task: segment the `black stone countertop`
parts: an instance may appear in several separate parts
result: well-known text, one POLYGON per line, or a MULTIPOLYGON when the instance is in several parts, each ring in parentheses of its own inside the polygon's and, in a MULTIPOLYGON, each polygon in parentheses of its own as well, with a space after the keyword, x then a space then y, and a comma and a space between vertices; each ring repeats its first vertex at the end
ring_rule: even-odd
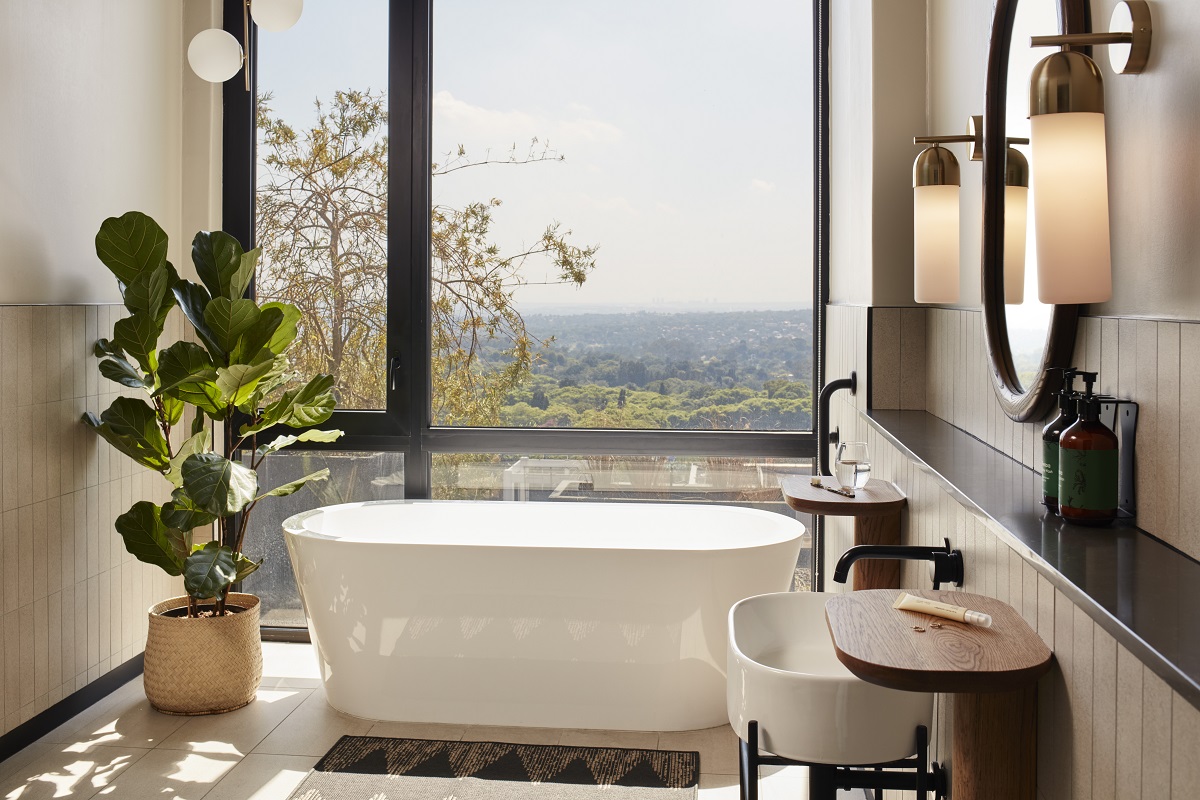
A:
POLYGON ((1092 528, 1067 524, 1041 506, 1041 475, 950 424, 924 411, 871 410, 865 414, 874 427, 905 454, 926 467, 963 506, 998 523, 1007 535, 1007 542, 1044 576, 1194 706, 1200 709, 1200 563, 1143 531, 1131 521, 1120 521, 1111 527, 1092 528))

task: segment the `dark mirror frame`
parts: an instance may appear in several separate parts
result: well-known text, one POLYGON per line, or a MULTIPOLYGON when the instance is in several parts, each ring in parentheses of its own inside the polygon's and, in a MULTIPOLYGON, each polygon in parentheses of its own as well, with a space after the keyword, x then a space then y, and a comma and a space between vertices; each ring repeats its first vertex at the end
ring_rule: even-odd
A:
MULTIPOLYGON (((986 343, 994 391, 1004 412, 1017 422, 1041 419, 1048 411, 1062 379, 1047 375, 1047 368, 1068 366, 1073 355, 1080 305, 1056 305, 1053 309, 1038 374, 1029 386, 1022 387, 1014 366, 1008 335, 1004 299, 1004 211, 1006 143, 1006 100, 1010 50, 1012 46, 1027 47, 1028 43, 1012 42, 1012 31, 1018 0, 996 0, 986 73, 983 155, 982 299, 986 343)), ((1060 30, 1064 33, 1091 32, 1089 0, 1057 0, 1060 30)), ((1023 0, 1027 2, 1052 2, 1056 0, 1023 0)))

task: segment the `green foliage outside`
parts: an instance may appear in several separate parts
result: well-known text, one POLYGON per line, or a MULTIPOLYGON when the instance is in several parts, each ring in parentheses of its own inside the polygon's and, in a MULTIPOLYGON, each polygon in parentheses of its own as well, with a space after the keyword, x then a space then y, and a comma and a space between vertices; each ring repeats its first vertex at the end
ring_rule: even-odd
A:
MULTIPOLYGON (((556 329, 533 331, 513 298, 523 282, 521 268, 533 260, 547 261, 556 280, 566 286, 582 286, 596 263, 598 247, 573 244, 570 232, 554 221, 532 234, 532 244, 503 253, 491 235, 502 201, 492 196, 458 208, 436 204, 431 210, 431 329, 432 419, 441 425, 667 428, 803 429, 811 426, 811 338, 783 342, 791 358, 778 358, 767 370, 745 368, 759 349, 745 344, 715 360, 668 343, 678 358, 669 364, 649 353, 573 356, 556 348, 556 329)), ((269 95, 259 101, 260 171, 256 236, 265 249, 256 289, 260 297, 294 303, 301 311, 294 358, 300 373, 325 372, 335 375, 335 392, 343 408, 383 408, 386 369, 387 143, 386 94, 372 91, 339 91, 328 101, 316 102, 316 123, 301 131, 272 113, 269 95)), ((535 141, 524 154, 511 149, 504 158, 474 160, 461 148, 430 166, 434 179, 465 169, 550 165, 563 157, 535 141)))

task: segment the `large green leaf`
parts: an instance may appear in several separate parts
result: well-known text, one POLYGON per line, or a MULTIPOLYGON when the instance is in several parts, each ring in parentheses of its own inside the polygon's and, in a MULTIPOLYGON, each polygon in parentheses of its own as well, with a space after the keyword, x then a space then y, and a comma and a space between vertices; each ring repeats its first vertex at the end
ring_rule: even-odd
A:
POLYGON ((224 418, 227 410, 221 401, 220 391, 216 384, 217 371, 205 350, 192 342, 178 342, 160 352, 159 357, 160 362, 158 375, 159 387, 155 394, 172 396, 201 409, 217 418, 224 418))
POLYGON ((244 254, 240 244, 234 237, 222 231, 211 232, 201 231, 193 238, 192 257, 199 277, 213 297, 224 297, 231 300, 242 298, 253 276, 261 249, 256 249, 244 254))
POLYGON ((261 559, 256 563, 240 552, 235 555, 235 563, 236 573, 234 582, 239 582, 243 580, 262 566, 263 560, 261 559))
POLYGON ((117 321, 114 326, 114 342, 137 361, 145 372, 152 373, 157 370, 157 342, 163 331, 163 324, 159 319, 147 313, 138 312, 126 318, 117 321))
POLYGON ((311 429, 295 435, 281 435, 268 444, 260 445, 255 452, 260 456, 265 456, 283 449, 297 442, 333 442, 342 436, 344 432, 340 430, 332 430, 326 431, 311 429))
POLYGON ((172 494, 172 500, 163 505, 161 516, 164 523, 174 528, 184 531, 190 531, 197 528, 209 525, 216 520, 216 516, 205 511, 197 506, 182 488, 177 488, 172 494))
POLYGON ((150 386, 141 372, 124 358, 112 356, 103 358, 99 363, 99 370, 102 376, 127 387, 148 390, 150 386))
POLYGON ((233 550, 215 541, 211 541, 196 549, 185 559, 183 571, 185 591, 193 598, 204 599, 216 597, 236 580, 237 571, 233 550))
POLYGON ((170 262, 165 262, 162 266, 142 273, 139 277, 129 284, 121 284, 123 298, 126 308, 132 313, 147 314, 156 319, 161 327, 175 302, 171 289, 178 280, 178 276, 170 262))
POLYGON ((255 302, 248 299, 230 300, 224 297, 215 297, 205 308, 204 319, 216 342, 226 356, 234 350, 240 337, 259 321, 261 314, 255 302))
POLYGON ((277 329, 285 322, 284 313, 276 306, 261 310, 256 322, 241 334, 230 354, 230 364, 254 364, 273 361, 277 354, 267 347, 272 340, 277 329))
POLYGON ((182 532, 163 523, 159 507, 149 501, 139 501, 115 520, 115 528, 123 538, 127 551, 143 562, 160 567, 170 575, 180 575, 183 570, 182 549, 184 537, 182 532))
POLYGON ((118 218, 107 218, 102 224, 95 240, 96 251, 99 258, 122 283, 131 284, 145 271, 156 269, 165 262, 168 244, 167 235, 155 221, 143 213, 131 211, 118 218))
POLYGON ((255 416, 262 407, 264 398, 272 393, 281 386, 292 380, 296 376, 289 372, 290 362, 286 356, 276 356, 272 363, 272 368, 267 374, 260 378, 253 392, 243 403, 238 406, 238 410, 249 416, 255 416))
POLYGON ((180 280, 173 286, 173 292, 178 303, 185 316, 196 331, 199 338, 214 359, 224 363, 225 354, 205 320, 204 313, 212 298, 203 286, 186 280, 180 280))
POLYGON ((169 452, 167 444, 159 428, 154 409, 141 400, 127 397, 118 397, 98 418, 90 412, 83 414, 83 421, 117 449, 146 467, 162 472, 169 468, 169 452))
MULTIPOLYGON (((201 430, 186 440, 170 460, 170 467, 165 477, 177 488, 183 486, 182 475, 182 464, 189 456, 206 451, 208 447, 209 435, 208 430, 201 430)), ((175 525, 184 529, 189 529, 196 526, 183 526, 175 525)))
POLYGON ((320 374, 314 377, 302 387, 284 392, 279 399, 264 408, 261 421, 253 426, 243 426, 239 433, 243 436, 259 432, 280 423, 291 427, 308 427, 321 424, 329 418, 334 410, 335 402, 331 392, 334 382, 333 376, 320 374))
POLYGON ((217 368, 218 375, 216 384, 221 393, 221 400, 223 404, 237 406, 243 404, 255 391, 258 381, 272 371, 274 367, 273 361, 265 361, 254 365, 244 364, 232 364, 228 367, 217 368))
POLYGON ((108 356, 119 358, 125 358, 125 353, 121 348, 106 338, 100 338, 94 344, 93 349, 93 353, 96 357, 101 358, 108 356))
POLYGON ((310 481, 320 481, 328 479, 330 471, 327 467, 316 472, 310 474, 298 479, 279 486, 260 495, 256 500, 266 497, 281 497, 293 494, 299 490, 310 481))
POLYGON ((216 380, 217 372, 212 361, 204 349, 192 342, 180 341, 159 352, 158 389, 155 394, 162 393, 185 383, 199 383, 216 380))
POLYGON ((298 324, 301 318, 301 312, 297 307, 289 303, 273 302, 265 302, 260 307, 264 312, 272 308, 278 309, 283 315, 283 321, 275 331, 266 346, 277 355, 283 355, 295 340, 298 334, 298 324))
POLYGON ((217 516, 224 517, 238 512, 253 499, 257 490, 257 477, 254 471, 240 464, 224 458, 214 453, 196 453, 184 460, 181 468, 183 488, 199 508, 217 516))
POLYGON ((185 403, 181 400, 170 395, 163 395, 158 399, 162 405, 163 413, 169 425, 173 428, 182 419, 185 407, 185 403))

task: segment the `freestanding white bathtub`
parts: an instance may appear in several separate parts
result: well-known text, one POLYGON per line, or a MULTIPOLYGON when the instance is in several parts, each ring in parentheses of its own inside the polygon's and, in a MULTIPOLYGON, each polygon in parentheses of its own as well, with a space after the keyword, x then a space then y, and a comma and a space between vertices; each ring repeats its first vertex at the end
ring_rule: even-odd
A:
POLYGON ((295 515, 283 526, 330 705, 351 715, 381 720, 637 730, 687 730, 725 724, 726 617, 732 604, 744 597, 789 589, 804 527, 795 519, 759 510, 714 505, 402 501, 337 505, 295 515))

